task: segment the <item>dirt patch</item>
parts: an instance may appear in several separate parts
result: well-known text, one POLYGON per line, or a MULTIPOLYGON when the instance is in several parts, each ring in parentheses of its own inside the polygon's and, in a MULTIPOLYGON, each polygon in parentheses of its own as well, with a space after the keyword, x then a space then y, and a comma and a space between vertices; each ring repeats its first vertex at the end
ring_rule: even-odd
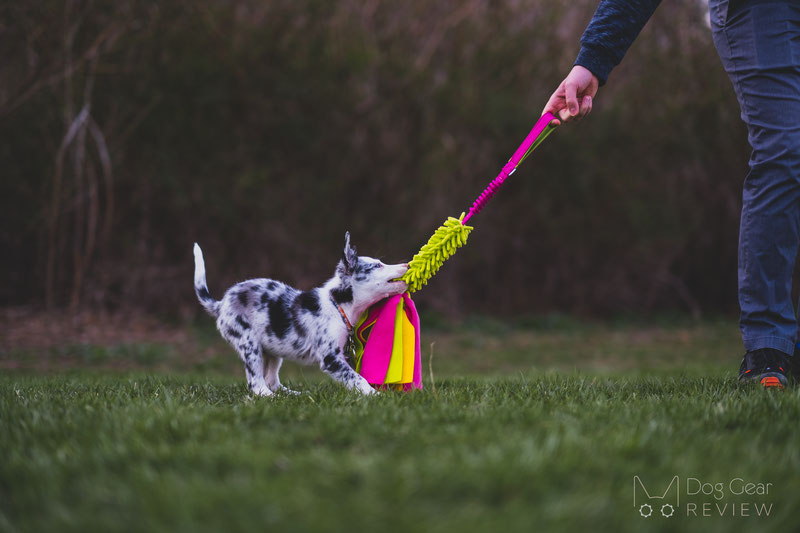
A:
POLYGON ((48 313, 26 308, 0 308, 0 319, 3 325, 0 329, 0 370, 58 371, 82 368, 117 370, 172 370, 189 371, 216 370, 226 372, 235 366, 236 358, 230 356, 223 342, 216 335, 199 335, 196 328, 163 322, 150 315, 131 313, 112 314, 85 312, 74 314, 59 312, 48 313))
POLYGON ((0 350, 43 349, 72 344, 90 344, 103 346, 143 342, 160 344, 183 345, 190 343, 191 339, 185 328, 167 325, 150 316, 142 314, 121 314, 111 315, 102 313, 82 312, 75 314, 60 312, 46 313, 24 308, 0 309, 0 318, 3 324, 0 335, 0 350))

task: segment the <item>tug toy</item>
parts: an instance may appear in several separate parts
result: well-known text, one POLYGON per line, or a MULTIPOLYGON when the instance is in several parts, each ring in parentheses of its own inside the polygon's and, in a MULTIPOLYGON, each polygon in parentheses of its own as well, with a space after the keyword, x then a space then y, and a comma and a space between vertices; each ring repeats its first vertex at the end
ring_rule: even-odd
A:
POLYGON ((464 245, 473 227, 466 225, 471 217, 479 212, 508 178, 527 157, 556 127, 550 124, 556 117, 550 113, 544 113, 523 142, 500 172, 475 201, 467 213, 462 213, 458 219, 451 217, 440 227, 409 263, 409 269, 401 279, 408 284, 408 292, 415 292, 425 285, 430 278, 437 273, 442 264, 459 248, 464 245))
POLYGON ((416 388, 421 389, 420 337, 419 318, 413 302, 408 294, 404 293, 383 300, 372 306, 360 319, 355 328, 355 352, 353 366, 373 387, 407 391, 416 388))
POLYGON ((407 293, 382 300, 368 309, 359 320, 355 329, 354 340, 353 367, 374 387, 380 389, 409 390, 422 388, 420 361, 420 335, 419 318, 409 293, 419 290, 439 269, 444 262, 459 248, 465 244, 473 227, 466 224, 471 217, 478 213, 522 162, 554 129, 550 124, 556 117, 546 112, 539 120, 523 142, 500 172, 475 201, 467 213, 462 213, 459 218, 450 217, 436 231, 410 262, 408 271, 401 279, 408 284, 407 293))

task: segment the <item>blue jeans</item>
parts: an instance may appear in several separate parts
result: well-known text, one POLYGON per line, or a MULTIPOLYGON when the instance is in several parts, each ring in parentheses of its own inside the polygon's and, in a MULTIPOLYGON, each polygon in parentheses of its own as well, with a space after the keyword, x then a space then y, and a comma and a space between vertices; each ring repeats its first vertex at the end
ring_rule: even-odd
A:
POLYGON ((750 171, 744 182, 739 242, 738 279, 739 283, 740 323, 745 349, 775 348, 791 355, 798 337, 798 325, 791 299, 792 278, 800 240, 800 3, 789 1, 738 1, 730 10, 728 0, 710 0, 711 22, 714 42, 726 71, 732 81, 741 109, 741 115, 748 128, 748 139, 753 149, 750 161, 750 171))

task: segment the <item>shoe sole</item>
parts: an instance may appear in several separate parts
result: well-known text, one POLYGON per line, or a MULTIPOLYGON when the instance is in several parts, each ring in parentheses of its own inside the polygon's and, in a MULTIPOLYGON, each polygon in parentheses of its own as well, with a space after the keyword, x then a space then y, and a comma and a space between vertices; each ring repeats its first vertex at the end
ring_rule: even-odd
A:
POLYGON ((788 381, 787 383, 784 377, 784 382, 782 383, 779 377, 775 376, 765 376, 760 380, 760 384, 765 388, 773 388, 782 389, 788 385, 788 381))
POLYGON ((783 374, 770 372, 756 375, 751 377, 744 377, 740 378, 741 382, 759 383, 764 389, 776 389, 781 390, 789 385, 788 380, 783 374))

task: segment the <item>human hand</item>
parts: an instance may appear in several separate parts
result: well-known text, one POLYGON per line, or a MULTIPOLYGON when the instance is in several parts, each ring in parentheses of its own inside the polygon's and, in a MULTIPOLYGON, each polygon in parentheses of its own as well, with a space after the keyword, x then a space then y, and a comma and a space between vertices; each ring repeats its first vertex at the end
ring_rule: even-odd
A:
POLYGON ((550 123, 556 125, 585 117, 591 110, 594 97, 598 91, 599 83, 597 77, 584 67, 575 65, 550 98, 542 113, 550 112, 561 120, 555 120, 550 123))

